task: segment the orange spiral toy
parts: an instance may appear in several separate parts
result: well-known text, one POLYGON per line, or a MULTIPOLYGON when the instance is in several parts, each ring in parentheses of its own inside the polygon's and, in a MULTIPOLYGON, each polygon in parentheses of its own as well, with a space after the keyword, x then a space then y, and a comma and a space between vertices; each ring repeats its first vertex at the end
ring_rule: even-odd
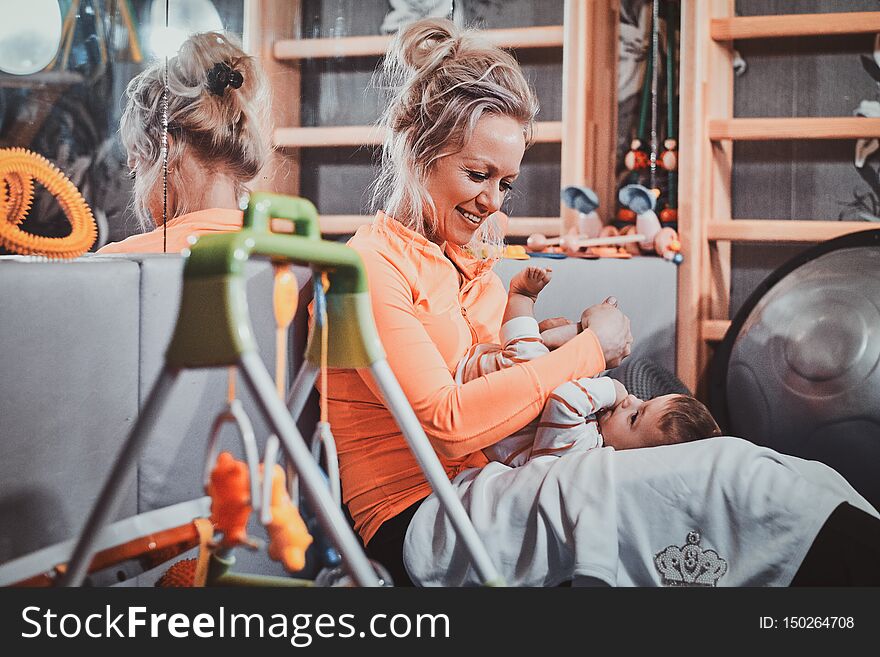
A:
POLYGON ((79 257, 91 248, 97 237, 97 228, 92 212, 75 186, 66 176, 44 157, 23 148, 0 149, 0 178, 3 182, 0 195, 0 245, 10 251, 24 255, 39 255, 48 257, 69 259, 79 257), (33 195, 33 180, 41 183, 56 199, 64 211, 71 226, 70 234, 63 237, 49 237, 33 235, 21 229, 19 225, 29 211, 33 195))
POLYGON ((270 537, 269 556, 276 561, 280 561, 289 572, 296 572, 304 569, 306 551, 313 540, 297 508, 292 502, 287 490, 284 470, 279 464, 275 464, 273 470, 271 504, 272 519, 266 526, 270 537))
POLYGON ((6 209, 3 213, 10 222, 17 225, 23 221, 29 211, 33 198, 33 182, 31 178, 14 173, 9 173, 3 178, 2 195, 0 202, 4 204, 6 209))

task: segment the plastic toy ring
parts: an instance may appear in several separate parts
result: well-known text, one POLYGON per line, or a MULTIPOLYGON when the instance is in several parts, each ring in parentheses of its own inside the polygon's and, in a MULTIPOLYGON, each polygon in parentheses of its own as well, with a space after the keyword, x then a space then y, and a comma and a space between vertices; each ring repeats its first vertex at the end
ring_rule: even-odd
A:
POLYGON ((15 224, 20 224, 26 216, 30 208, 33 198, 33 182, 31 178, 14 173, 8 173, 2 180, 2 196, 0 196, 0 215, 5 215, 7 220, 15 224))
POLYGON ((48 160, 37 154, 22 148, 0 149, 0 178, 3 182, 0 198, 0 245, 13 252, 25 255, 41 255, 54 258, 76 258, 88 251, 97 239, 97 229, 92 212, 79 192, 70 180, 48 160), (63 237, 48 237, 33 235, 22 230, 19 225, 29 209, 33 193, 33 179, 39 182, 56 198, 72 226, 70 234, 63 237))

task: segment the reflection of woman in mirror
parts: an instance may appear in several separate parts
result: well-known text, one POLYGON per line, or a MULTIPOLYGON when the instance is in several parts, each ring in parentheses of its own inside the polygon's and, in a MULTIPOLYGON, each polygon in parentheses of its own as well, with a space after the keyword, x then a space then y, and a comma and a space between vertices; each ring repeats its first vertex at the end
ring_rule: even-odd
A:
POLYGON ((163 252, 176 253, 187 246, 188 235, 238 230, 243 222, 238 200, 246 190, 245 184, 254 178, 266 162, 269 154, 269 91, 265 76, 254 59, 243 52, 233 36, 217 32, 207 32, 191 36, 168 63, 167 121, 167 188, 163 190, 163 102, 165 63, 158 62, 134 78, 127 87, 127 103, 121 119, 120 132, 134 180, 134 210, 145 233, 103 247, 98 253, 163 252))

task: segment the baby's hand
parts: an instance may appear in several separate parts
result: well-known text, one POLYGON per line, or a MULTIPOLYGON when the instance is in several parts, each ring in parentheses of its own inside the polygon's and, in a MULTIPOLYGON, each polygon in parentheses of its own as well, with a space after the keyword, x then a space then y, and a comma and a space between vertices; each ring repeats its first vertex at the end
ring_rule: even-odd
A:
POLYGON ((512 277, 509 288, 509 293, 519 294, 530 297, 534 300, 543 289, 550 281, 552 277, 552 271, 549 267, 545 268, 534 266, 528 266, 512 277))
POLYGON ((616 379, 611 379, 615 389, 615 400, 614 405, 615 407, 623 401, 627 397, 629 393, 625 387, 621 382, 616 379))

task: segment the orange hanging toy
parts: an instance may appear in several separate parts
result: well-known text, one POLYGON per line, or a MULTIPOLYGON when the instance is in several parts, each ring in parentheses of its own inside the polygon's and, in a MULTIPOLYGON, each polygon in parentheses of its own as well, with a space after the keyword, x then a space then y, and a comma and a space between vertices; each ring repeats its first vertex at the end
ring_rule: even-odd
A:
POLYGON ((281 562, 288 571, 296 572, 304 569, 306 551, 313 540, 297 508, 292 502, 287 490, 285 474, 280 464, 275 464, 272 470, 271 520, 266 526, 270 537, 269 556, 273 559, 281 562))
POLYGON ((40 255, 55 258, 76 258, 88 251, 97 239, 97 229, 93 215, 82 196, 70 180, 48 160, 37 154, 22 148, 0 149, 0 179, 3 183, 0 195, 0 245, 13 252, 25 255, 40 255), (58 201, 65 213, 71 226, 71 233, 64 237, 47 237, 34 235, 22 230, 19 226, 29 210, 33 193, 33 180, 40 182, 58 201))
POLYGON ((211 519, 217 531, 222 532, 223 537, 219 544, 222 548, 230 548, 240 544, 253 545, 247 534, 246 527, 252 509, 250 499, 250 484, 247 464, 237 460, 228 452, 224 451, 218 457, 207 488, 208 495, 212 498, 211 511, 211 519))

